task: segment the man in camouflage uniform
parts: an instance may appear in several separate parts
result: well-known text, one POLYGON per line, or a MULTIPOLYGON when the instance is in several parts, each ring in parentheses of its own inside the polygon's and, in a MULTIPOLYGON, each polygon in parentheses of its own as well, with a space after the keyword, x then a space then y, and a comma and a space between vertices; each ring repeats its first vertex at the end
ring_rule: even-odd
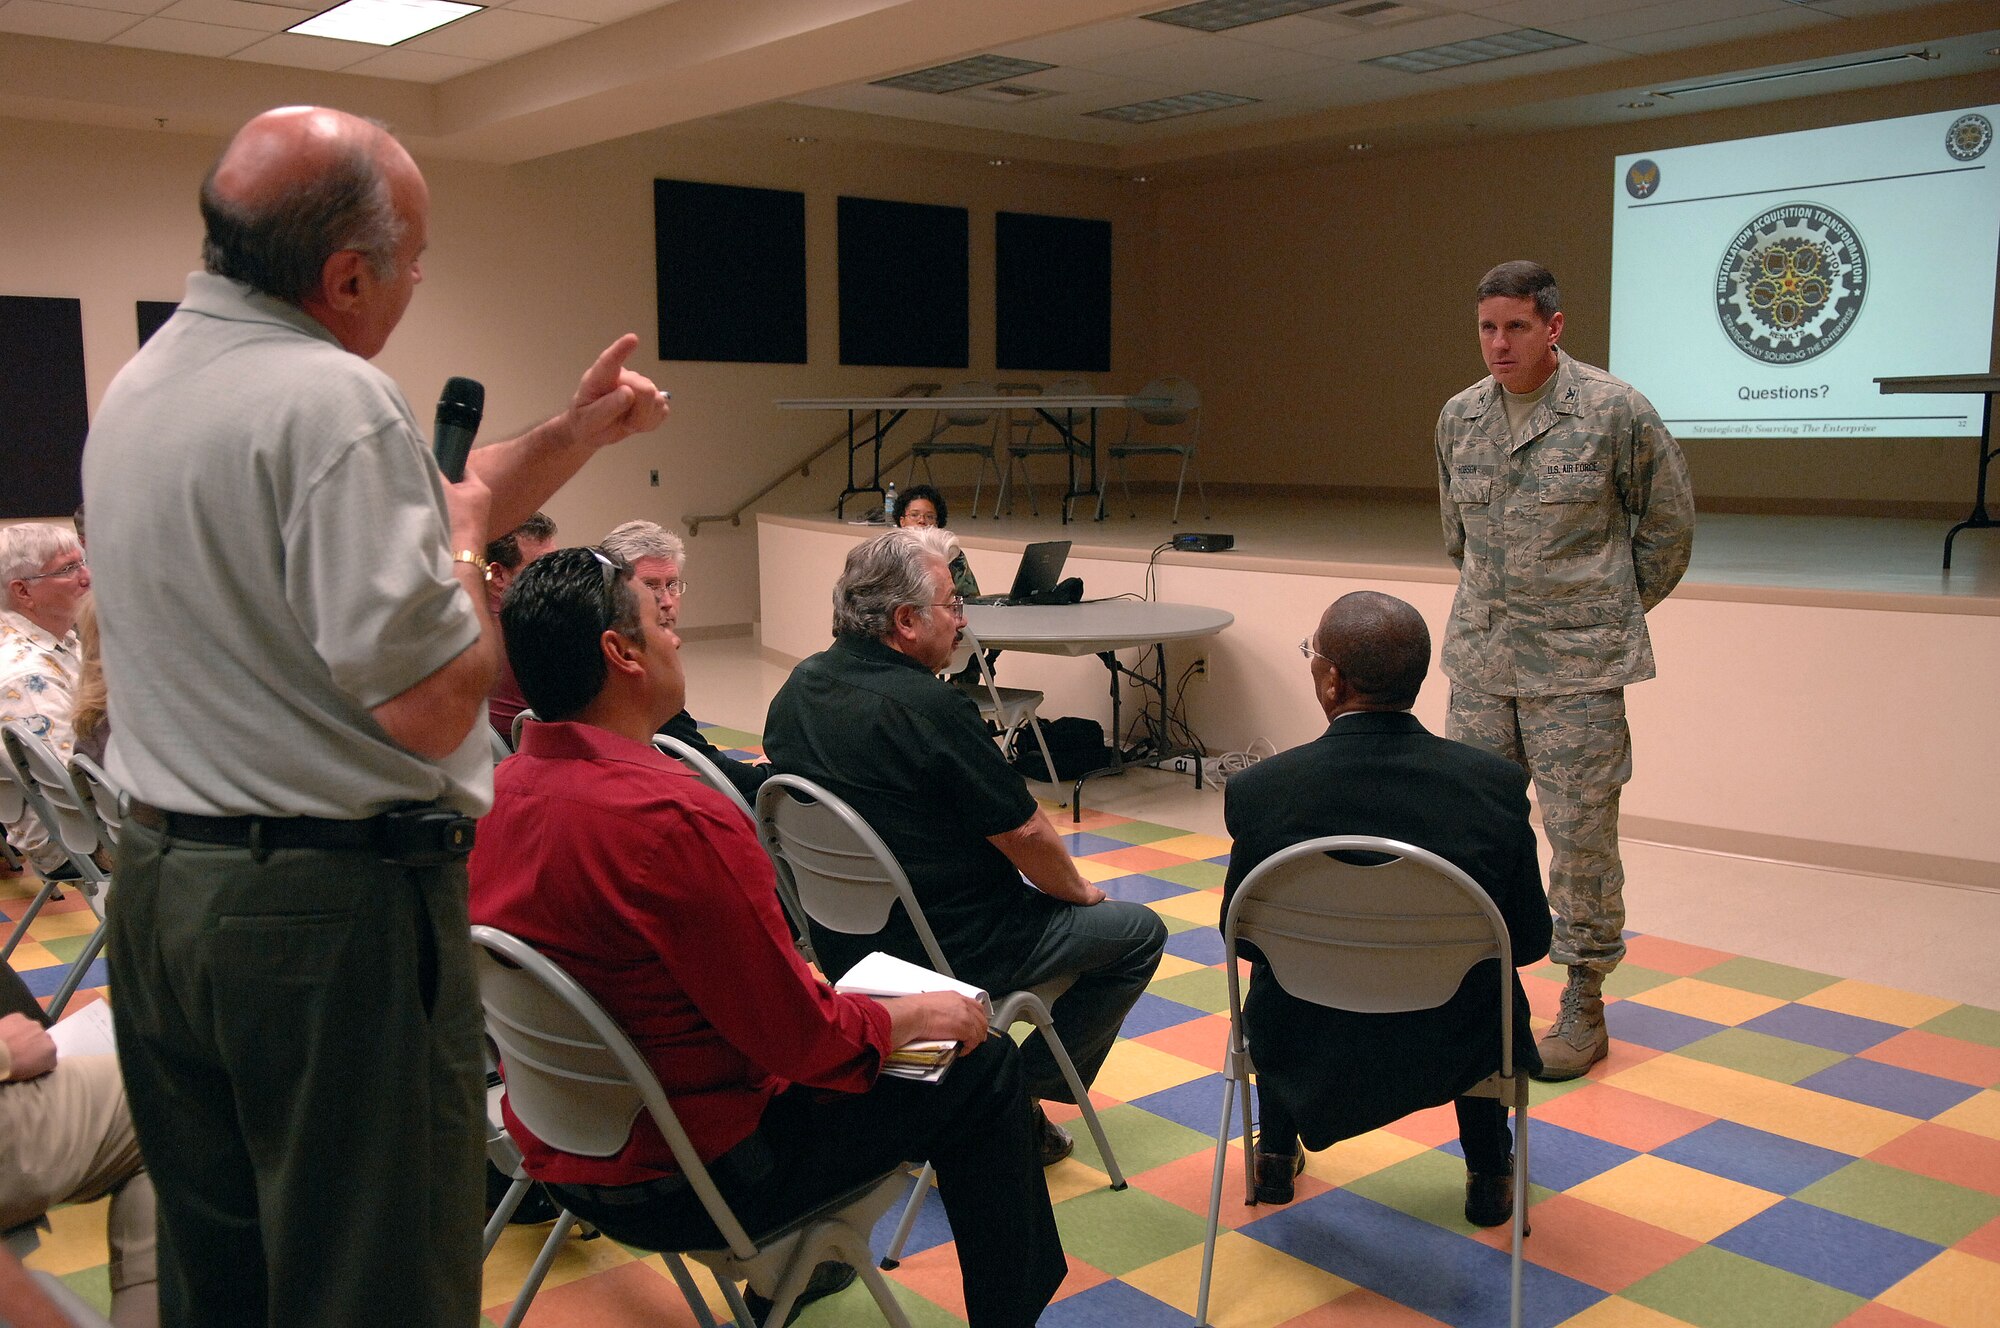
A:
POLYGON ((1462 572, 1443 648, 1443 667, 1452 684, 1448 736, 1515 760, 1533 776, 1552 853, 1548 895, 1557 920, 1550 956, 1570 969, 1558 1020, 1539 1043, 1545 1081, 1575 1079, 1608 1053, 1600 985, 1623 956, 1623 872, 1617 845, 1618 799, 1632 767, 1622 687, 1655 676, 1644 614, 1670 594, 1689 564, 1694 506, 1684 457, 1648 401, 1630 386, 1558 350, 1563 321, 1555 277, 1539 264, 1516 261, 1492 269, 1476 290, 1481 351, 1492 375, 1450 399, 1440 414, 1435 439, 1446 550, 1462 572))

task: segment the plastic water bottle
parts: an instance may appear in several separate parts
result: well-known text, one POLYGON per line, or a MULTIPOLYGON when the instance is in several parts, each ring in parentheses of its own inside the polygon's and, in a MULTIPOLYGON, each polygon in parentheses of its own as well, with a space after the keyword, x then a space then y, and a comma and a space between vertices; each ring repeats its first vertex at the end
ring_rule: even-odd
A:
POLYGON ((894 527, 896 523, 896 512, 897 498, 895 482, 891 480, 886 486, 884 498, 883 519, 886 526, 894 527))

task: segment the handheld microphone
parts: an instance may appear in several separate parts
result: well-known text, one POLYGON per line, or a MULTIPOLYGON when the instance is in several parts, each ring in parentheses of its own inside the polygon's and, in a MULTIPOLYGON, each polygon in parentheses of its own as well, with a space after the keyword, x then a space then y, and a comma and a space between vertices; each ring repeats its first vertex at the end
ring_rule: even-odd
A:
POLYGON ((434 429, 434 453, 441 472, 448 481, 457 482, 463 478, 465 463, 483 416, 484 388, 478 381, 463 377, 451 377, 446 383, 437 406, 434 429))

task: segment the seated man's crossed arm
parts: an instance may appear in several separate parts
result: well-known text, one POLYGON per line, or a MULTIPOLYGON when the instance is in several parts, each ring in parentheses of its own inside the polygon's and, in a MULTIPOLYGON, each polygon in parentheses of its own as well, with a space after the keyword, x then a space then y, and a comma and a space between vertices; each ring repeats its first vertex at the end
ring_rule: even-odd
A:
POLYGON ((1051 897, 1081 906, 1095 905, 1108 898, 1102 890, 1083 879, 1058 832, 1044 811, 1038 807, 1025 823, 1014 829, 988 838, 1037 889, 1051 897))

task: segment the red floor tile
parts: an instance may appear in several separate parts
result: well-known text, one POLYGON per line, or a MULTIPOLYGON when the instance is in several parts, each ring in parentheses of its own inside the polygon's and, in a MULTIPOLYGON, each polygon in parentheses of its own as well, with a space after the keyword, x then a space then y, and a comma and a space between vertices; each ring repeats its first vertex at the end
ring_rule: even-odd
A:
POLYGON ((1871 1160, 1935 1179, 2000 1196, 2000 1142, 1926 1121, 1868 1155, 1871 1160))
POLYGON ((1989 1047, 1912 1028, 1858 1054, 1863 1058, 1980 1087, 2000 1085, 2000 1048, 1989 1047))
POLYGON ((1532 1121, 1545 1121, 1641 1152, 1650 1152, 1714 1121, 1715 1117, 1606 1084, 1594 1083, 1556 1098, 1532 1110, 1532 1121))

